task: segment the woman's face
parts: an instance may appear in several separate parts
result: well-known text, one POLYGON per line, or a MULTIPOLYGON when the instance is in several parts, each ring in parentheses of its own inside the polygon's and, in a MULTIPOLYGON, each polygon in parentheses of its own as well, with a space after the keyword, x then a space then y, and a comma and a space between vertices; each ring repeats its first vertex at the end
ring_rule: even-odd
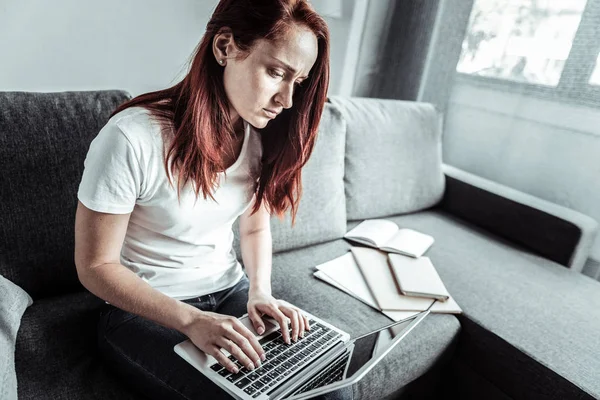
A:
POLYGON ((240 125, 239 116, 256 128, 263 128, 283 110, 292 107, 292 99, 294 91, 307 77, 316 60, 318 53, 317 38, 309 29, 300 26, 291 29, 287 36, 275 42, 271 42, 263 39, 257 41, 245 59, 234 59, 239 53, 233 41, 229 42, 226 53, 216 53, 217 61, 224 59, 224 86, 229 101, 232 120, 235 127, 240 125))

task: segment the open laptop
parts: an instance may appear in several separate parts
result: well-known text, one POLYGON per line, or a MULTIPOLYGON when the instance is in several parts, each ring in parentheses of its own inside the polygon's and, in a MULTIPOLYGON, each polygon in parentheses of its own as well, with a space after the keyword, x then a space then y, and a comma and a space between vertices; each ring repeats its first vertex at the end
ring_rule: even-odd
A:
POLYGON ((238 374, 233 374, 217 362, 215 358, 198 349, 189 339, 178 344, 174 348, 175 352, 236 399, 253 400, 306 399, 332 391, 356 383, 382 359, 413 329, 430 313, 430 308, 413 316, 391 324, 352 339, 349 334, 306 312, 301 311, 308 316, 311 330, 304 333, 304 338, 298 337, 297 342, 288 345, 283 340, 279 326, 274 319, 265 318, 265 333, 258 335, 247 315, 240 317, 240 321, 253 332, 266 352, 266 359, 260 368, 250 371, 241 365, 234 357, 224 350, 223 351, 237 366, 239 370, 238 374))

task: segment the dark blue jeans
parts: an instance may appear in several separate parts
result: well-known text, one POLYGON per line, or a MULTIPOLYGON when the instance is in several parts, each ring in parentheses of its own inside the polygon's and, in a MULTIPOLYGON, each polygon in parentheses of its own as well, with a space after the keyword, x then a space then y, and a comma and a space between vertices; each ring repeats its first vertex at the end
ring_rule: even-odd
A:
MULTIPOLYGON (((171 399, 231 399, 229 395, 174 352, 173 347, 188 338, 177 330, 167 328, 152 321, 124 311, 107 303, 100 313, 98 324, 98 341, 99 353, 110 370, 114 371, 124 382, 149 398, 162 400, 171 399)), ((249 281, 246 274, 234 287, 207 295, 182 301, 201 310, 230 315, 239 317, 247 313, 247 308, 249 281)), ((320 399, 353 399, 352 387, 347 387, 320 397, 320 399)))

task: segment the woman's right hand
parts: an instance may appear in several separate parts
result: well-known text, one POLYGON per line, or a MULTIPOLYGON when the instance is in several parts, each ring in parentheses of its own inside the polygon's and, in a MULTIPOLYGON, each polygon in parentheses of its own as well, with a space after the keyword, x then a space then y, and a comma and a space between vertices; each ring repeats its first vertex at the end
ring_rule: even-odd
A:
POLYGON ((262 348, 255 335, 235 317, 206 311, 202 311, 197 313, 192 323, 187 326, 184 333, 199 349, 212 356, 223 366, 233 373, 238 373, 236 366, 220 349, 224 349, 234 356, 237 360, 249 370, 260 367, 261 363, 265 358, 265 352, 262 348))

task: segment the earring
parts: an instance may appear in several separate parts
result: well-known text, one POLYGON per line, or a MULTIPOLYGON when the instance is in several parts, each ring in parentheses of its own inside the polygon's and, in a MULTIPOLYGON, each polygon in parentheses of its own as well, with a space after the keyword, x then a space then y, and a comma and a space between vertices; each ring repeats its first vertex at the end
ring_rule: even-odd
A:
POLYGON ((219 62, 221 65, 225 62, 223 60, 219 60, 219 62))

